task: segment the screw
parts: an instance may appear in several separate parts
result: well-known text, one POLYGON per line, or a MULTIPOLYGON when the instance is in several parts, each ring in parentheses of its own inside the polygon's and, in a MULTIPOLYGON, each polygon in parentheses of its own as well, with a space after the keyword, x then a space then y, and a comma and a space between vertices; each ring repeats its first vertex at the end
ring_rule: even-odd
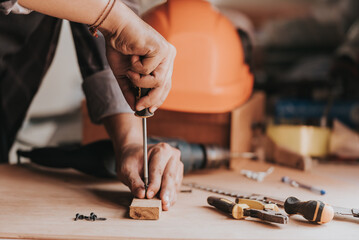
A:
POLYGON ((74 220, 75 220, 75 221, 84 219, 84 216, 78 213, 77 213, 74 220))
POLYGON ((89 221, 103 220, 102 221, 106 220, 106 218, 98 218, 97 215, 92 212, 91 211, 90 216, 85 216, 81 214, 77 213, 74 220, 77 221, 77 220, 81 220, 85 219, 89 221))
POLYGON ((94 221, 97 219, 97 215, 96 215, 93 213, 90 214, 90 218, 93 222, 94 221))

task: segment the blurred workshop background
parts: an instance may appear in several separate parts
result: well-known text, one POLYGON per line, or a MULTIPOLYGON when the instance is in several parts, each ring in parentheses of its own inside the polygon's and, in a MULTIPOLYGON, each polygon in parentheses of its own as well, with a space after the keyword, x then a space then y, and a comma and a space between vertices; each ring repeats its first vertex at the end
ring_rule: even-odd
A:
MULTIPOLYGON (((203 142, 207 144, 215 144, 229 148, 234 152, 255 152, 258 159, 269 158, 278 163, 304 169, 310 168, 308 162, 315 158, 321 160, 336 159, 359 160, 359 75, 359 1, 355 0, 211 0, 214 7, 230 20, 237 30, 241 40, 246 62, 254 76, 253 95, 242 107, 250 103, 251 113, 238 111, 238 116, 233 112, 222 116, 226 124, 224 136, 214 135, 217 140, 225 138, 222 142, 203 142), (247 125, 239 125, 238 135, 249 135, 251 137, 236 141, 247 141, 246 148, 235 147, 234 132, 237 126, 232 121, 246 121, 247 125), (294 164, 283 162, 283 156, 295 158, 294 164), (253 112, 261 111, 263 105, 263 113, 257 118, 253 112), (243 120, 243 114, 254 116, 247 120, 243 120), (247 134, 243 127, 251 128, 251 132, 247 134)), ((83 103, 84 96, 81 89, 82 79, 78 68, 75 50, 68 21, 62 27, 59 43, 54 60, 28 113, 27 119, 17 137, 17 141, 11 150, 10 161, 16 162, 16 149, 21 148, 78 144, 91 142, 84 139, 83 124, 87 124, 83 117, 83 103)), ((165 1, 153 1, 139 0, 140 14, 165 1)), ((189 135, 201 135, 191 132, 177 137, 192 142, 202 142, 189 135)))

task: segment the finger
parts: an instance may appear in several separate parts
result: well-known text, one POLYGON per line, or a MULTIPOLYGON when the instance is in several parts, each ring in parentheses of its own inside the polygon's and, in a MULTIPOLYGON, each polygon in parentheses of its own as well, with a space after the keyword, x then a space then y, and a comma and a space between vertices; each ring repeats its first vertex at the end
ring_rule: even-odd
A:
POLYGON ((120 88, 122 92, 124 97, 131 108, 133 110, 135 110, 136 101, 135 97, 135 93, 136 94, 132 85, 129 79, 124 77, 122 78, 117 80, 120 88))
POLYGON ((172 155, 172 156, 165 169, 162 179, 161 191, 160 195, 162 200, 162 205, 164 210, 168 210, 175 202, 177 197, 177 180, 182 178, 177 176, 180 173, 178 169, 181 169, 180 159, 180 155, 179 150, 176 149, 172 155))
POLYGON ((147 75, 151 74, 160 64, 163 60, 164 59, 164 55, 160 54, 156 54, 154 53, 150 55, 146 55, 142 57, 135 55, 131 57, 131 70, 140 74, 147 75))
POLYGON ((145 198, 145 190, 144 183, 141 178, 138 174, 131 174, 129 177, 129 181, 131 185, 130 186, 131 192, 138 198, 145 198))
MULTIPOLYGON (((140 111, 146 108, 150 108, 150 112, 154 113, 163 103, 168 95, 171 87, 171 82, 167 82, 165 85, 158 88, 151 89, 146 96, 144 96, 140 99, 136 101, 134 109, 137 111, 140 111)), ((130 72, 127 74, 131 77, 131 81, 133 79, 140 78, 138 74, 136 73, 130 72)), ((153 78, 153 76, 147 76, 145 77, 141 77, 144 78, 153 78)), ((150 85, 146 85, 140 84, 141 87, 146 86, 148 87, 150 85)))
POLYGON ((158 80, 152 75, 140 75, 139 73, 129 70, 128 72, 127 70, 127 75, 131 81, 133 85, 138 87, 145 88, 153 88, 158 87, 158 80))
POLYGON ((120 169, 120 177, 123 181, 130 189, 133 194, 138 198, 144 198, 145 196, 145 190, 144 183, 141 178, 139 174, 138 170, 139 169, 134 166, 126 166, 120 169))
POLYGON ((150 112, 155 112, 163 103, 167 97, 169 93, 171 86, 171 82, 167 82, 164 86, 158 87, 160 88, 151 89, 148 94, 140 99, 136 102, 135 108, 138 109, 150 108, 150 112))
POLYGON ((169 180, 167 180, 167 184, 165 185, 170 186, 165 189, 162 189, 160 194, 160 198, 162 202, 162 208, 164 211, 168 211, 173 204, 175 203, 177 196, 177 194, 174 187, 173 179, 169 180))
POLYGON ((158 144, 157 144, 150 150, 149 155, 150 156, 149 161, 150 162, 149 169, 149 180, 150 184, 149 184, 147 192, 147 196, 148 198, 152 198, 159 190, 161 186, 161 182, 163 173, 165 168, 166 168, 167 163, 171 157, 171 147, 166 143, 160 143, 158 144))
POLYGON ((135 103, 135 96, 133 92, 133 89, 132 84, 128 77, 125 76, 125 75, 129 68, 129 62, 128 64, 126 63, 130 60, 129 56, 125 56, 120 54, 114 49, 111 47, 107 46, 106 51, 107 57, 111 68, 119 85, 124 96, 127 102, 134 111, 135 103))
POLYGON ((180 160, 178 164, 180 166, 177 169, 177 173, 175 182, 176 186, 176 191, 179 192, 182 184, 184 172, 184 165, 180 160))
MULTIPOLYGON (((169 163, 166 168, 166 172, 163 176, 161 190, 160 197, 162 201, 162 206, 163 210, 169 210, 170 206, 171 206, 175 203, 177 196, 176 186, 175 179, 176 172, 175 168, 175 164, 174 165, 169 163)), ((174 162, 172 159, 171 163, 175 163, 174 162)))
MULTIPOLYGON (((164 58, 162 62, 152 71, 148 73, 145 74, 137 71, 132 68, 132 69, 128 71, 129 75, 129 76, 133 76, 133 78, 131 77, 132 82, 135 86, 149 88, 155 88, 163 85, 165 80, 170 79, 173 71, 173 59, 170 57, 166 58, 164 58)), ((134 59, 133 57, 130 59, 134 59)))

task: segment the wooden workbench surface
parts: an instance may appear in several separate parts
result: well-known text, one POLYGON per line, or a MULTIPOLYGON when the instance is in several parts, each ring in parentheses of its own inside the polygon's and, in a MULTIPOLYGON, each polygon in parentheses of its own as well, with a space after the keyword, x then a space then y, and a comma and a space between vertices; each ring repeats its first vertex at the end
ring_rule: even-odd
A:
MULTIPOLYGON (((133 220, 128 217, 128 209, 131 199, 131 195, 125 186, 115 181, 101 180, 78 173, 72 170, 59 171, 42 168, 32 165, 11 166, 7 165, 0 165, 0 238, 43 239, 116 239, 120 238, 147 239, 296 239, 358 239, 359 233, 359 219, 336 218, 330 223, 323 225, 317 225, 309 223, 300 216, 291 217, 288 225, 272 224, 247 218, 246 220, 235 220, 209 206, 206 201, 207 197, 212 194, 199 190, 195 190, 191 193, 180 193, 176 205, 167 212, 162 213, 160 220, 154 221, 133 220), (107 222, 73 221, 76 212, 88 215, 93 211, 100 217, 107 217, 107 222)), ((236 172, 224 170, 202 171, 185 177, 184 182, 191 182, 240 191, 268 194, 272 196, 285 197, 293 195, 303 200, 316 199, 323 200, 334 205, 359 208, 359 166, 327 165, 317 165, 311 173, 307 173, 275 166, 275 171, 261 183, 248 179, 236 172), (292 177, 303 182, 315 184, 328 191, 325 196, 319 196, 303 189, 294 188, 280 182, 281 177, 285 175, 292 177)), ((258 170, 266 170, 269 165, 259 164, 251 162, 243 165, 245 169, 258 170)))

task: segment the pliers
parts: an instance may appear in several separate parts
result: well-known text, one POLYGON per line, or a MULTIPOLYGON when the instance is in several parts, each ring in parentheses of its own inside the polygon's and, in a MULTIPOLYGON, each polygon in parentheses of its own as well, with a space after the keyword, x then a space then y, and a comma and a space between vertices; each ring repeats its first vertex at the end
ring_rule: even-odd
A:
POLYGON ((265 204, 259 201, 247 199, 243 199, 237 198, 236 201, 237 203, 231 201, 225 198, 211 196, 207 198, 207 202, 211 205, 224 212, 231 214, 233 218, 238 219, 244 219, 247 217, 251 217, 260 219, 265 221, 283 224, 287 224, 289 219, 287 215, 280 213, 278 207, 274 204, 265 204))

